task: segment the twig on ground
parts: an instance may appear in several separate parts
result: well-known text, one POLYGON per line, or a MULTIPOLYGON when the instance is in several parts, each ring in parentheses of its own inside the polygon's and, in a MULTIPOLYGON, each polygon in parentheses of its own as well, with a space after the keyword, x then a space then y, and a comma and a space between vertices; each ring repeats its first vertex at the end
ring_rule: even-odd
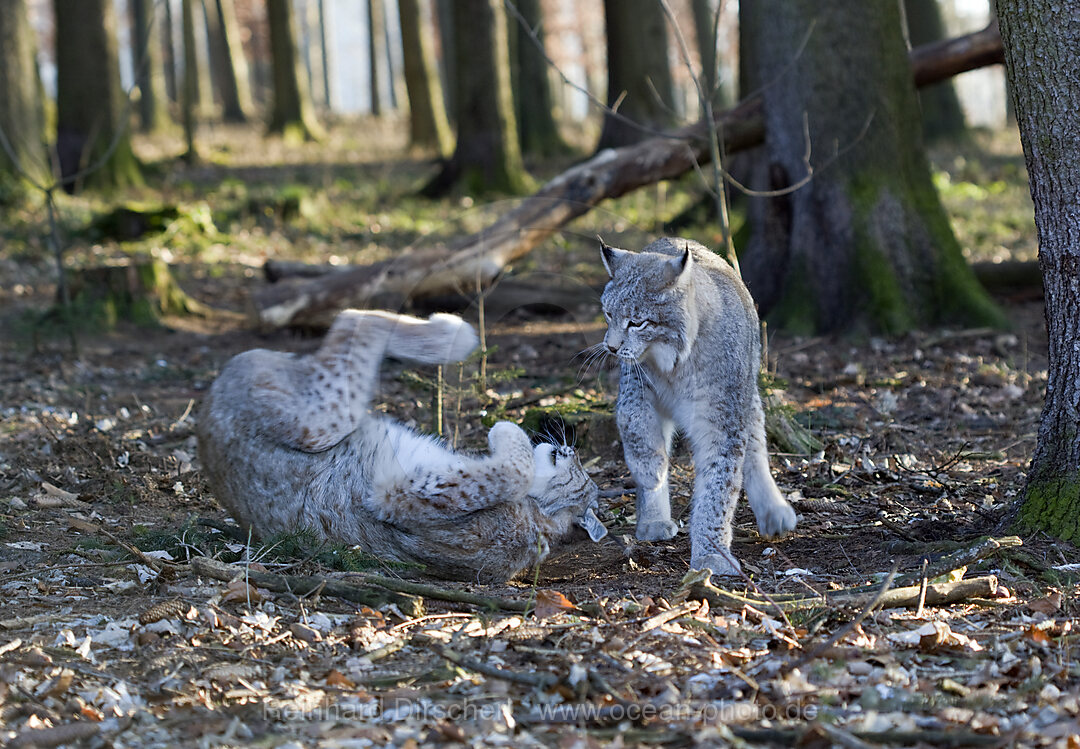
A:
POLYGON ((800 658, 790 662, 781 668, 782 673, 790 672, 802 666, 816 658, 823 652, 833 646, 845 636, 858 628, 861 623, 882 601, 896 576, 897 566, 892 569, 884 580, 878 593, 851 622, 838 630, 826 640, 803 654, 800 658))
POLYGON ((549 672, 540 672, 530 673, 498 668, 475 660, 459 653, 431 638, 423 634, 413 637, 414 641, 424 644, 440 655, 461 668, 494 678, 510 682, 543 689, 550 687, 559 682, 559 677, 549 672))
POLYGON ((191 567, 197 574, 227 582, 241 576, 256 586, 280 593, 305 594, 323 586, 322 593, 373 607, 393 603, 409 616, 421 616, 424 603, 420 597, 317 576, 284 575, 247 569, 204 557, 197 557, 191 560, 191 567))

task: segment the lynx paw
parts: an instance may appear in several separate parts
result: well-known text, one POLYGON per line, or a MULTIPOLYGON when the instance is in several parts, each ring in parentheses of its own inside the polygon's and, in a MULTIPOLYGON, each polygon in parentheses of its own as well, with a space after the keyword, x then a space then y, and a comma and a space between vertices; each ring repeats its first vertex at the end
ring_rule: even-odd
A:
POLYGON ((712 572, 713 576, 722 576, 737 577, 741 576, 741 566, 729 550, 725 550, 721 554, 708 554, 692 561, 690 566, 694 569, 703 569, 707 568, 712 572))
POLYGON ((757 519, 759 533, 766 538, 772 538, 780 536, 795 529, 797 522, 796 513, 789 503, 781 499, 780 501, 767 507, 757 519))
POLYGON ((447 348, 446 361, 462 361, 479 345, 479 338, 471 325, 457 315, 437 313, 430 316, 427 321, 427 331, 434 341, 438 341, 438 345, 445 345, 447 348))
POLYGON ((663 541, 673 539, 679 530, 677 524, 670 520, 658 520, 654 521, 638 522, 636 530, 636 536, 638 540, 645 541, 663 541))

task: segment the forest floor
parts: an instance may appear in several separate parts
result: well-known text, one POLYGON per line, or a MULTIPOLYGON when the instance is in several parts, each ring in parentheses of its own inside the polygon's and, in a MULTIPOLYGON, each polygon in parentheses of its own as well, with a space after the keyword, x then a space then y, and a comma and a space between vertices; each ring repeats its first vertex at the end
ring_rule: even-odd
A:
MULTIPOLYGON (((394 745, 588 746, 614 744, 1080 746, 1080 647, 1074 631, 1080 562, 1076 549, 1035 533, 1011 541, 1007 520, 1032 452, 1046 378, 1046 340, 1039 289, 998 298, 1014 323, 1010 330, 934 330, 891 339, 769 337, 769 386, 824 447, 801 454, 773 452, 773 473, 801 516, 796 532, 775 542, 759 538, 747 507, 738 510, 734 548, 748 578, 721 591, 690 578, 686 532, 667 543, 636 542, 630 483, 612 423, 613 373, 584 366, 579 354, 604 334, 593 292, 563 309, 493 307, 485 319, 489 354, 483 383, 476 358, 446 375, 443 434, 461 448, 479 448, 492 417, 572 427, 581 455, 602 490, 606 540, 573 542, 516 582, 495 586, 448 583, 298 534, 250 544, 236 537, 200 475, 193 429, 199 399, 227 358, 252 347, 310 352, 319 339, 299 332, 255 333, 240 314, 267 258, 360 262, 476 229, 513 201, 480 204, 461 196, 432 204, 409 196, 432 165, 401 156, 393 127, 373 139, 339 127, 329 145, 293 147, 224 127, 208 134, 207 165, 183 171, 166 159, 176 144, 164 138, 138 144, 144 159, 161 158, 145 188, 121 196, 66 199, 60 203, 68 265, 76 270, 131 256, 162 257, 194 298, 230 314, 166 319, 160 327, 77 328, 75 340, 40 316, 55 295, 41 203, 32 197, 2 205, 0 269, 0 578, 0 741, 9 745, 351 747, 394 745), (133 201, 179 205, 181 214, 158 232, 121 243, 92 227, 113 205, 133 201), (349 582, 384 599, 358 604, 289 578, 283 592, 209 575, 201 557, 232 563, 247 574, 312 575, 349 582), (926 601, 881 608, 879 590, 927 587, 926 601), (420 597, 387 593, 409 579, 430 585, 420 597), (465 591, 485 599, 474 603, 445 600, 465 591), (935 591, 953 590, 954 602, 935 604, 935 591)), ((971 259, 1031 259, 1035 243, 1019 147, 1009 136, 980 134, 972 143, 935 152, 936 179, 971 259)), ((690 178, 605 204, 519 264, 513 275, 580 289, 603 283, 592 236, 634 249, 695 200, 698 185, 690 178)), ((434 426, 433 372, 387 363, 379 400, 388 412, 426 431, 434 426)), ((684 514, 693 478, 686 448, 677 446, 672 486, 676 515, 684 514)), ((682 233, 714 245, 715 230, 691 225, 682 233)))

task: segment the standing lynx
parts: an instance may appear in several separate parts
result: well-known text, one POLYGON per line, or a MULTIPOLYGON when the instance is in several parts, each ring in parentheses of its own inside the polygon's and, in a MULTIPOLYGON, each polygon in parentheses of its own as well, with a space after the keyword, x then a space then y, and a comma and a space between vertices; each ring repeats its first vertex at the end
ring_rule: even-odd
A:
POLYGON ((594 515, 598 492, 571 448, 544 444, 533 447, 525 433, 511 422, 496 423, 488 433, 489 456, 458 453, 369 408, 384 354, 433 364, 462 361, 478 344, 474 329, 455 315, 435 315, 426 320, 383 312, 347 310, 338 316, 318 351, 306 357, 256 348, 230 359, 206 396, 198 422, 199 452, 206 478, 215 495, 241 525, 259 536, 308 528, 323 538, 357 545, 380 558, 424 564, 428 572, 442 577, 489 582, 504 581, 546 556, 549 542, 565 537, 575 522, 585 527, 596 541, 607 532, 594 515))
POLYGON ((602 259, 610 277, 601 299, 608 327, 603 344, 619 359, 621 371, 616 415, 627 464, 637 485, 637 537, 642 540, 666 540, 676 535, 677 527, 671 518, 668 475, 669 453, 676 428, 689 439, 696 468, 690 519, 691 565, 722 575, 736 575, 741 568, 730 552, 733 513, 741 488, 745 490, 763 536, 774 536, 795 529, 796 514, 779 492, 771 476, 764 429, 764 415, 757 385, 760 354, 759 323, 751 296, 732 268, 708 249, 690 240, 663 238, 650 244, 639 254, 602 245, 602 259))

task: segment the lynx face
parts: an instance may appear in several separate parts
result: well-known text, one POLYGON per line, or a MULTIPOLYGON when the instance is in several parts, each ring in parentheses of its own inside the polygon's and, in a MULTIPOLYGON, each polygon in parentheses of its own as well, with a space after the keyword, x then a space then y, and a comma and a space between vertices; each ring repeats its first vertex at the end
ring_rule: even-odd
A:
POLYGON ((598 487, 582 466, 575 450, 569 446, 541 443, 534 448, 535 471, 529 494, 547 516, 551 516, 564 511, 572 515, 574 522, 586 530, 595 542, 605 536, 607 531, 594 514, 598 508, 598 487))
POLYGON ((607 350, 623 361, 637 364, 648 357, 661 372, 671 372, 680 357, 686 354, 692 331, 688 330, 691 316, 687 309, 689 293, 688 284, 694 263, 689 251, 675 257, 646 253, 639 254, 604 246, 602 257, 611 278, 601 297, 602 307, 608 327, 604 341, 607 350))

